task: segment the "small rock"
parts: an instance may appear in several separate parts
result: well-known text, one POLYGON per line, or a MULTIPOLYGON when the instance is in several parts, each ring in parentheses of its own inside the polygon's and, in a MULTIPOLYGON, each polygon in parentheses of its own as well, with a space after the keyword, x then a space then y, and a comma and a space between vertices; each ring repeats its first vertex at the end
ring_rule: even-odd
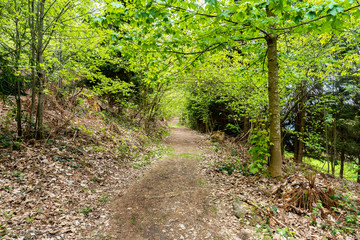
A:
POLYGON ((185 226, 183 224, 179 224, 180 228, 183 230, 185 230, 185 226))
POLYGON ((253 212, 253 207, 248 204, 244 202, 240 201, 237 201, 233 203, 233 207, 234 213, 236 217, 241 218, 245 217, 245 215, 250 214, 253 212))

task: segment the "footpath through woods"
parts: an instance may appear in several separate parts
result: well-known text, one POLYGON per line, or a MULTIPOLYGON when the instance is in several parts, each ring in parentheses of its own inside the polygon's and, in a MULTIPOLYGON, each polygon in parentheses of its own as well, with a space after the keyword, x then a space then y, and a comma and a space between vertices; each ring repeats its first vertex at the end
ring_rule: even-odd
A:
MULTIPOLYGON (((115 211, 113 219, 113 230, 112 234, 117 239, 216 239, 239 239, 233 237, 229 238, 221 235, 219 227, 222 225, 217 219, 218 216, 210 202, 211 202, 210 190, 199 170, 200 155, 201 151, 200 144, 204 140, 204 136, 197 133, 186 128, 181 128, 171 127, 171 135, 165 142, 172 150, 165 158, 156 164, 146 173, 142 179, 129 188, 126 194, 115 201, 113 207, 115 211)), ((169 124, 174 125, 179 121, 175 119, 169 124)))

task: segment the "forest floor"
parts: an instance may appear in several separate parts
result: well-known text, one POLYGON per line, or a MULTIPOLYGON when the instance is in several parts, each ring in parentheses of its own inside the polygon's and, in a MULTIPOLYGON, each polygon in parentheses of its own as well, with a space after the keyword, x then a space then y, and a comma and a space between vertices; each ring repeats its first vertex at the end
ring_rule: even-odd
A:
POLYGON ((248 147, 229 138, 223 143, 213 142, 208 134, 201 134, 184 127, 176 126, 176 118, 171 124, 170 135, 163 143, 153 144, 141 131, 111 122, 96 114, 59 111, 58 106, 48 107, 47 121, 50 131, 49 137, 42 142, 33 139, 17 143, 6 134, 14 127, 14 123, 8 121, 8 106, 0 106, 1 125, 0 158, 0 239, 95 239, 99 240, 122 239, 126 240, 161 239, 200 239, 236 240, 243 239, 341 239, 360 239, 359 233, 360 219, 357 214, 360 207, 360 189, 359 184, 334 178, 329 175, 318 173, 305 165, 296 165, 288 161, 284 162, 283 179, 275 179, 262 175, 252 175, 245 171, 239 171, 239 167, 246 166, 249 159, 248 147), (309 212, 289 203, 291 194, 304 186, 313 191, 308 185, 312 178, 315 182, 316 189, 331 189, 340 200, 339 208, 333 210, 317 205, 309 212))

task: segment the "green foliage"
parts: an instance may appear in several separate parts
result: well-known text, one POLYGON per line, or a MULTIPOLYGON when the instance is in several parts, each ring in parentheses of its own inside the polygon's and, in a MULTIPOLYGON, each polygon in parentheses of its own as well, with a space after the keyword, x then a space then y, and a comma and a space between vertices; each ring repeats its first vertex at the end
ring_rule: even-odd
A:
MULTIPOLYGON (((303 162, 310 165, 320 172, 327 173, 326 165, 326 161, 323 157, 319 159, 313 157, 305 156, 304 155, 303 162)), ((352 162, 345 162, 344 165, 344 178, 351 181, 356 181, 357 175, 357 170, 358 166, 356 163, 352 162)), ((340 177, 339 173, 340 169, 340 165, 336 165, 335 168, 335 175, 336 177, 340 177)), ((285 157, 289 159, 294 157, 293 153, 285 152, 285 157)))
MULTIPOLYGON (((252 174, 256 174, 260 172, 264 171, 266 165, 268 161, 268 157, 270 156, 269 151, 269 145, 270 143, 268 131, 265 127, 265 123, 261 123, 265 120, 261 120, 259 126, 253 129, 249 143, 253 145, 250 149, 249 152, 251 155, 249 170, 252 174)), ((254 119, 253 122, 257 122, 254 119)))
POLYGON ((340 205, 339 207, 344 210, 346 211, 345 218, 345 224, 341 229, 347 232, 354 233, 355 233, 358 228, 359 230, 360 222, 359 224, 360 214, 360 208, 352 198, 353 193, 346 193, 341 196, 339 200, 340 205))
POLYGON ((74 158, 68 156, 64 156, 52 155, 51 157, 53 161, 56 161, 61 163, 67 166, 71 167, 75 169, 80 168, 82 168, 82 164, 77 162, 74 158))
POLYGON ((0 224, 0 237, 4 237, 4 236, 8 235, 9 231, 8 233, 8 223, 11 219, 13 216, 14 212, 10 212, 4 211, 3 213, 2 211, 3 223, 4 224, 0 224))
POLYGON ((280 233, 282 237, 283 236, 285 239, 290 240, 296 240, 298 239, 294 238, 295 232, 292 231, 288 228, 278 228, 280 229, 276 229, 276 232, 280 233))
POLYGON ((80 131, 82 131, 90 136, 94 135, 95 133, 95 131, 90 128, 86 128, 86 127, 82 125, 81 124, 79 128, 82 130, 80 131))
POLYGON ((84 208, 80 210, 80 214, 81 213, 85 216, 83 217, 88 217, 89 213, 93 211, 93 208, 90 206, 86 206, 88 207, 84 207, 84 208))
POLYGON ((220 167, 218 169, 220 172, 225 171, 227 171, 228 174, 231 175, 235 169, 236 167, 235 163, 222 163, 220 167))
POLYGON ((16 179, 20 180, 25 178, 25 177, 22 172, 23 171, 19 171, 19 172, 12 173, 11 175, 16 177, 16 179))
POLYGON ((110 195, 106 193, 107 194, 103 194, 99 199, 99 202, 103 203, 107 203, 110 199, 110 195))

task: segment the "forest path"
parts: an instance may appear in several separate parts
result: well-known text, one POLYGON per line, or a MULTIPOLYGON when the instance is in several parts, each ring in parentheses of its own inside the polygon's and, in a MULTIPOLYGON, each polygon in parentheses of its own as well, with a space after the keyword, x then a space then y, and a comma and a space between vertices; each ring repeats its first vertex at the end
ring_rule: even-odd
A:
MULTIPOLYGON (((113 234, 116 239, 132 240, 151 239, 170 239, 177 240, 184 239, 188 240, 193 239, 225 239, 219 233, 218 224, 212 224, 216 220, 216 216, 213 212, 207 196, 210 192, 204 181, 199 174, 198 168, 198 164, 200 160, 200 143, 203 136, 189 129, 172 127, 171 130, 171 135, 166 141, 166 145, 173 149, 173 151, 156 164, 147 172, 143 178, 130 187, 125 195, 115 201, 114 206, 113 234)), ((170 124, 173 126, 177 123, 178 119, 174 119, 170 124)))

